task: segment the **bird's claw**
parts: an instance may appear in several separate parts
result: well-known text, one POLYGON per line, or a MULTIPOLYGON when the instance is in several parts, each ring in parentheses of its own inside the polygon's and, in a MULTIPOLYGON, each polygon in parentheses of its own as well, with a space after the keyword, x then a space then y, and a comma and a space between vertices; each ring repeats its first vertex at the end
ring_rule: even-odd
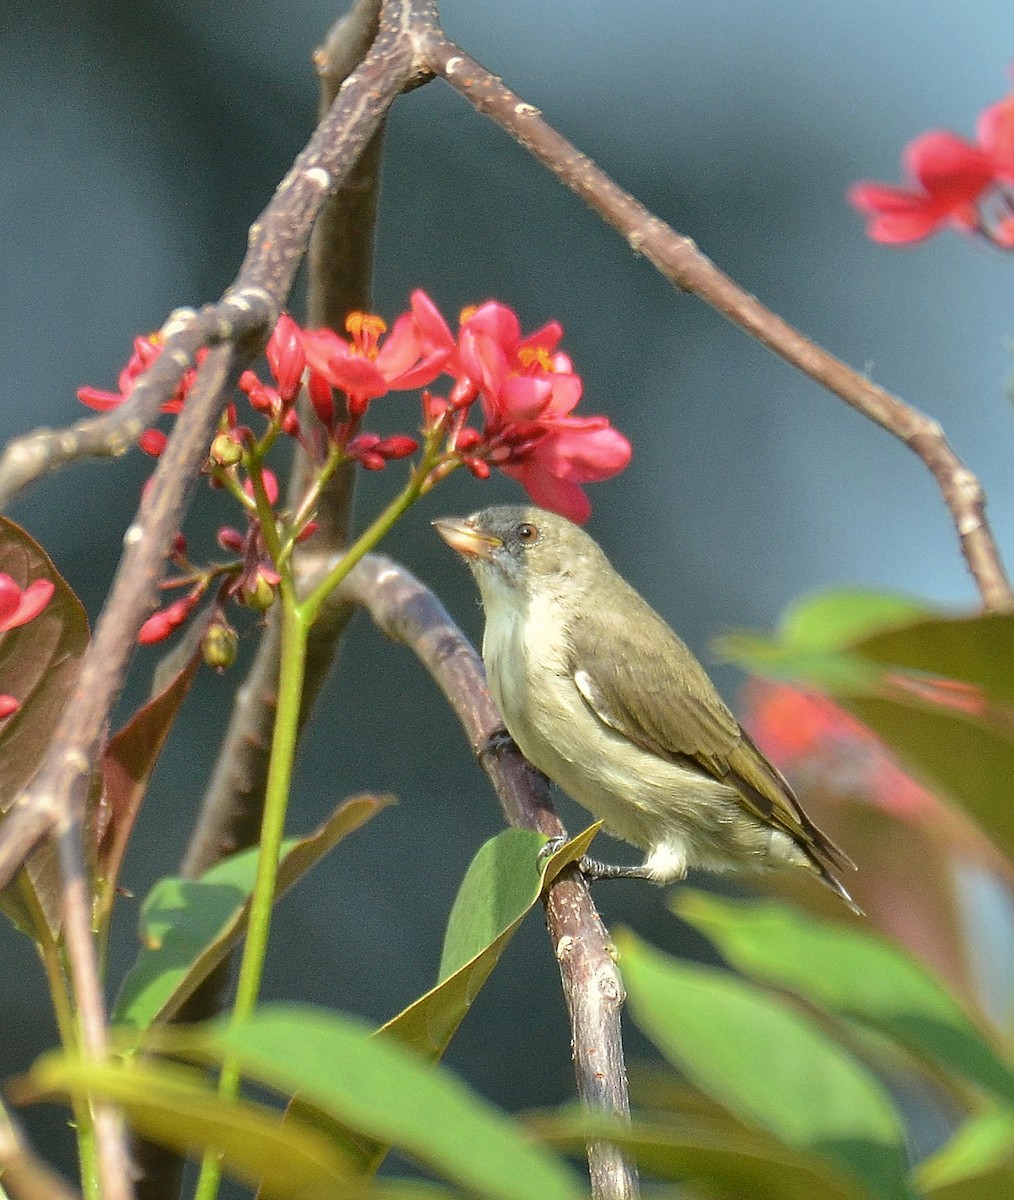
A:
POLYGON ((557 835, 548 839, 544 846, 539 851, 537 857, 537 863, 541 867, 566 843, 567 839, 565 835, 557 835))

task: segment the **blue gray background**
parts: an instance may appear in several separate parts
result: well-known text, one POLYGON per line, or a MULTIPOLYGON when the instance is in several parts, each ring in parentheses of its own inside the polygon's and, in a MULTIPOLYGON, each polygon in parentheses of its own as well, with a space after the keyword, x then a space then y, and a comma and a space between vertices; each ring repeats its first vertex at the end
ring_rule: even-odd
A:
MULTIPOLYGON (((942 421, 958 453, 983 478, 1000 542, 1012 542, 1009 259, 950 234, 901 253, 870 244, 843 194, 858 177, 896 180, 903 143, 931 126, 972 134, 976 114, 1006 91, 1012 44, 1009 8, 998 3, 732 3, 449 0, 441 6, 447 32, 539 108, 560 130, 761 299, 840 356, 942 421)), ((870 583, 965 607, 975 602, 945 510, 925 469, 909 452, 696 301, 675 291, 510 141, 437 82, 402 99, 390 123, 378 248, 377 310, 392 316, 421 285, 449 312, 492 295, 516 307, 528 329, 555 315, 586 386, 586 409, 606 413, 634 442, 634 461, 623 477, 594 489, 591 528, 619 566, 707 660, 709 638, 730 626, 770 626, 793 597, 829 584, 870 583)), ((307 136, 316 100, 308 56, 335 13, 327 3, 73 2, 39 5, 17 0, 0 8, 0 379, 0 437, 77 418, 76 386, 111 387, 136 332, 157 328, 170 308, 214 299, 235 275, 251 223, 307 136)), ((435 689, 410 657, 359 620, 301 760, 290 826, 309 830, 340 797, 361 789, 392 789, 401 800, 328 861, 280 909, 266 990, 385 1019, 433 983, 444 919, 471 853, 502 825, 491 794, 435 689)), ((572 1087, 562 1005, 547 941, 533 918, 467 1020, 448 1060, 488 1096, 510 1108, 565 1099, 572 1087)), ((41 540, 95 615, 149 462, 138 455, 117 464, 84 465, 37 486, 11 513, 41 540)), ((154 784, 123 881, 139 897, 178 861, 238 674, 204 681, 181 722, 154 784)), ((455 480, 411 514, 388 545, 436 588, 473 636, 482 625, 470 579, 429 530, 428 519, 519 495, 510 481, 455 480)), ((55 1038, 32 948, 19 934, 2 932, 0 1075, 22 1069, 55 1038)), ((658 891, 618 884, 598 896, 606 917, 672 946, 679 935, 658 891)), ((137 900, 123 900, 112 973, 131 960, 137 900)), ((28 1116, 44 1149, 66 1144, 56 1111, 28 1116)), ((219 509, 189 526, 195 554, 210 552, 219 509)), ((394 488, 396 467, 361 490, 360 514, 394 488)), ((393 426, 412 427, 410 401, 393 401, 393 426)), ((140 697, 151 656, 141 656, 130 696, 140 697)), ((732 696, 739 676, 722 667, 717 678, 732 696)))

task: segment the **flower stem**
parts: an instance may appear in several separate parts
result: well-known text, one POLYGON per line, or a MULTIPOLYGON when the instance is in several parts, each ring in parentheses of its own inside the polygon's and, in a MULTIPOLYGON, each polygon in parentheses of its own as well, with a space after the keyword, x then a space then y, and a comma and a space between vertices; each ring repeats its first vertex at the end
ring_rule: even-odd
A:
MULTIPOLYGON (((231 1023, 238 1024, 251 1015, 257 1003, 263 972, 276 888, 280 848, 282 840, 296 748, 309 623, 296 603, 291 579, 285 576, 280 585, 282 610, 278 702, 267 780, 257 869, 235 999, 230 1018, 231 1023)), ((220 1157, 209 1152, 205 1155, 194 1200, 213 1200, 217 1193, 221 1175, 220 1157)), ((225 1061, 219 1079, 219 1093, 232 1098, 238 1095, 240 1075, 236 1062, 225 1061)))
MULTIPOLYGON (((279 857, 297 742, 308 633, 326 598, 368 551, 372 550, 405 512, 432 485, 434 468, 441 458, 439 437, 428 440, 422 457, 399 494, 360 535, 326 577, 302 602, 297 601, 294 581, 289 568, 281 571, 279 602, 282 606, 278 700, 266 787, 258 864, 231 1022, 237 1025, 250 1015, 256 1006, 263 972, 276 887, 279 857)), ((221 1177, 220 1157, 208 1151, 204 1157, 194 1200, 215 1200, 221 1177)), ((240 1072, 234 1061, 224 1061, 219 1080, 219 1093, 232 1098, 239 1094, 240 1072)), ((274 529, 262 514, 262 523, 270 550, 275 553, 282 550, 274 529)), ((268 501, 252 472, 259 513, 268 501)))
POLYGON ((439 443, 435 439, 425 447, 422 460, 414 467, 408 480, 402 490, 348 548, 341 558, 317 587, 305 597, 300 606, 308 625, 312 625, 326 599, 366 554, 372 551, 400 518, 431 487, 431 474, 439 459, 439 443))

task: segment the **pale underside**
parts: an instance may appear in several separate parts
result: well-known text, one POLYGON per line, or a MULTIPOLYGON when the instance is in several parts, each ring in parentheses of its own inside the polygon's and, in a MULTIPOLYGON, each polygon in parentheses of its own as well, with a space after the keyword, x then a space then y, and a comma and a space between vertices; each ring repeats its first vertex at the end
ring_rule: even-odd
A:
POLYGON ((791 836, 752 817, 736 791, 697 767, 657 756, 611 727, 591 675, 572 666, 566 643, 559 636, 559 609, 553 600, 530 599, 524 612, 495 586, 483 588, 487 617, 483 652, 493 693, 508 729, 525 756, 568 794, 603 822, 607 831, 645 851, 644 866, 659 883, 682 878, 690 866, 719 871, 791 864, 813 866, 791 836), (543 713, 534 720, 525 696, 536 695, 543 713))

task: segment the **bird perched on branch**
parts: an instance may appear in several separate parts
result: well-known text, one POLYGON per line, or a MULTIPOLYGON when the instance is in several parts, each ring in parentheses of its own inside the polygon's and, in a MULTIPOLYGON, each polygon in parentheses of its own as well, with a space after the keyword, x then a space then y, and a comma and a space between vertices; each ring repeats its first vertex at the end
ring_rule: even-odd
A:
POLYGON ((526 758, 570 796, 602 820, 607 831, 646 852, 643 866, 621 867, 586 860, 581 866, 594 878, 641 877, 664 883, 683 878, 690 867, 719 871, 799 865, 814 872, 854 910, 860 911, 831 868, 854 868, 850 860, 806 815, 788 784, 740 726, 694 655, 644 599, 619 576, 593 538, 564 518, 533 506, 503 506, 433 523, 441 537, 462 556, 477 580, 485 612, 483 655, 491 689, 508 730, 526 758))

